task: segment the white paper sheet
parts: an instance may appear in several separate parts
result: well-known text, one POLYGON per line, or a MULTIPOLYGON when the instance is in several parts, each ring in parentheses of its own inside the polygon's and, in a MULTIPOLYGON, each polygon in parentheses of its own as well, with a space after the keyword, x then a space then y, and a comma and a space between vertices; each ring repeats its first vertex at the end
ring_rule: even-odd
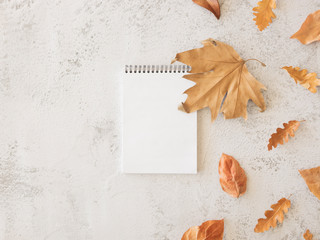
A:
POLYGON ((197 171, 197 113, 188 114, 177 110, 179 104, 185 100, 186 96, 182 94, 187 88, 191 87, 194 83, 182 78, 183 73, 125 73, 123 77, 123 138, 122 165, 124 173, 191 173, 195 174, 197 171))

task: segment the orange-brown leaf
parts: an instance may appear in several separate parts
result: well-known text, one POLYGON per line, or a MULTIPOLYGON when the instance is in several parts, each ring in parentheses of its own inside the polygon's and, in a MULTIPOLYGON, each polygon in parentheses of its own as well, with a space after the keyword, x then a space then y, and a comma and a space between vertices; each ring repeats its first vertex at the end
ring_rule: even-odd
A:
POLYGON ((320 165, 319 167, 311 168, 312 169, 299 170, 300 173, 303 178, 308 186, 309 190, 320 200, 320 165))
POLYGON ((231 156, 227 155, 223 153, 220 159, 219 166, 220 183, 223 190, 233 197, 237 198, 242 195, 246 192, 246 188, 247 178, 245 172, 241 167, 238 161, 236 160, 231 156))
POLYGON ((298 67, 293 68, 292 66, 288 67, 286 66, 281 69, 285 69, 295 81, 295 82, 300 84, 311 92, 314 93, 318 92, 317 91, 317 86, 320 86, 320 79, 317 78, 317 74, 313 72, 311 73, 307 73, 309 72, 305 69, 300 70, 300 68, 298 67))
POLYGON ((284 219, 284 213, 287 213, 291 205, 291 201, 285 198, 282 198, 275 204, 270 207, 274 210, 267 210, 265 213, 266 219, 262 219, 262 218, 258 220, 258 223, 255 228, 254 231, 260 233, 260 232, 264 232, 270 229, 270 227, 274 227, 273 228, 277 226, 277 222, 282 223, 284 219))
POLYGON ((189 96, 183 104, 183 107, 187 113, 196 111, 206 107, 210 107, 212 121, 215 120, 219 112, 223 112, 225 119, 235 118, 240 117, 247 118, 247 104, 250 99, 264 111, 266 107, 261 89, 267 89, 251 75, 246 67, 245 62, 232 47, 222 42, 211 39, 208 39, 202 42, 204 47, 183 52, 176 55, 175 61, 179 61, 192 67, 190 74, 183 77, 196 83, 195 85, 184 92, 189 96), (223 100, 226 95, 225 101, 223 100))
POLYGON ((313 238, 313 234, 310 233, 309 228, 304 234, 303 236, 305 240, 312 240, 313 238))
POLYGON ((319 41, 320 39, 320 10, 318 10, 313 13, 308 15, 308 16, 304 22, 299 30, 294 34, 290 37, 293 38, 297 39, 303 44, 307 44, 311 43, 315 41, 319 41))
POLYGON ((276 18, 276 16, 273 12, 273 11, 271 10, 276 8, 276 1, 274 0, 263 0, 259 2, 258 3, 258 7, 253 8, 254 13, 253 13, 256 17, 252 20, 256 21, 256 24, 261 32, 262 31, 271 23, 272 23, 272 18, 276 18))
POLYGON ((274 133, 272 134, 270 140, 269 138, 268 151, 272 150, 272 147, 276 148, 278 144, 283 144, 284 142, 288 142, 289 138, 289 134, 292 137, 296 136, 295 135, 295 133, 294 133, 298 128, 300 125, 300 121, 293 120, 283 124, 284 128, 283 129, 279 128, 277 128, 276 133, 274 133))
POLYGON ((217 0, 193 0, 193 2, 207 9, 213 13, 216 17, 218 20, 220 17, 220 8, 219 1, 217 0))
POLYGON ((223 239, 224 227, 224 221, 223 219, 221 220, 210 220, 203 223, 199 226, 195 226, 188 229, 183 235, 181 240, 221 240, 223 239))

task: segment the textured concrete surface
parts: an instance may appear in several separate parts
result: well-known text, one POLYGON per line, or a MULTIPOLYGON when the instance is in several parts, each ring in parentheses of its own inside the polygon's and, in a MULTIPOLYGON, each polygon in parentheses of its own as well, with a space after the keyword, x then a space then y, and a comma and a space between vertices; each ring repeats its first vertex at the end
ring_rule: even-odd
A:
POLYGON ((320 202, 308 190, 297 169, 319 166, 320 122, 320 93, 312 94, 294 82, 281 67, 287 65, 305 67, 320 74, 320 44, 316 43, 306 46, 289 38, 300 26, 308 14, 320 8, 320 2, 316 0, 279 1, 274 23, 265 31, 259 32, 253 22, 252 9, 259 0, 220 0, 222 15, 219 21, 209 12, 186 0, 127 1, 103 0, 0 0, 0 127, 0 239, 9 240, 173 240, 179 239, 187 228, 207 220, 225 218, 225 240, 255 239, 270 240, 299 240, 307 227, 314 233, 316 239, 320 239, 320 202), (214 124, 210 124, 210 115, 207 109, 200 111, 198 116, 199 144, 199 175, 124 175, 120 174, 120 117, 119 74, 124 64, 168 64, 177 52, 201 46, 199 41, 211 37, 230 43, 244 59, 257 58, 266 63, 266 69, 252 61, 248 63, 249 70, 269 89, 264 94, 268 109, 263 113, 252 103, 248 104, 249 120, 238 119, 225 121, 221 114, 214 124), (248 189, 246 194, 238 200, 232 199, 220 189, 217 171, 218 161, 222 152, 233 155, 241 164, 248 174, 248 189), (273 203, 291 194, 292 206, 283 224, 276 229, 263 234, 253 233, 256 222, 273 203), (275 150, 268 152, 266 147, 270 134, 283 123, 294 119, 305 120, 294 139, 275 150))

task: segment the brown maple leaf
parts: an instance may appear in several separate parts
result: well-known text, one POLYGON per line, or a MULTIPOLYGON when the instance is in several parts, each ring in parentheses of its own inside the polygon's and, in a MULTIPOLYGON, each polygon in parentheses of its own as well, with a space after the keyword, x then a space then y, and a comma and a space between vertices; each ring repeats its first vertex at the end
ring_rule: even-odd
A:
POLYGON ((195 226, 188 229, 184 234, 181 239, 182 240, 221 240, 223 239, 224 227, 224 221, 223 219, 221 220, 210 220, 203 223, 199 226, 195 226))
POLYGON ((258 219, 258 223, 255 228, 254 231, 258 233, 263 232, 264 232, 270 229, 270 227, 274 227, 273 228, 277 226, 277 222, 282 223, 284 219, 284 213, 287 213, 291 205, 291 201, 285 198, 281 198, 277 203, 272 205, 271 208, 274 210, 267 210, 265 213, 266 219, 258 219))
POLYGON ((219 1, 217 0, 193 0, 193 2, 207 9, 213 13, 216 17, 218 20, 220 17, 220 8, 219 1))
POLYGON ((225 119, 235 118, 240 117, 247 118, 247 103, 250 99, 264 111, 266 107, 261 89, 267 89, 251 75, 245 65, 246 61, 242 59, 232 47, 222 42, 211 39, 208 39, 202 42, 204 46, 200 48, 178 53, 172 62, 179 61, 192 67, 190 73, 196 73, 183 76, 183 77, 196 83, 193 87, 189 88, 185 92, 188 96, 187 100, 183 103, 184 110, 188 113, 196 111, 206 107, 210 107, 212 121, 215 120, 219 112, 223 112, 225 119), (222 102, 226 95, 223 105, 222 102), (221 103, 222 106, 220 110, 221 103))
POLYGON ((272 24, 272 19, 270 18, 276 18, 276 16, 273 12, 273 11, 271 10, 276 8, 276 1, 274 0, 263 0, 259 2, 258 3, 258 7, 253 8, 254 13, 253 13, 256 17, 253 19, 258 27, 260 31, 263 31, 271 22, 272 24))
POLYGON ((315 41, 319 41, 320 39, 320 10, 318 10, 313 13, 308 15, 308 16, 297 32, 290 37, 293 38, 297 39, 303 44, 307 44, 311 43, 315 41))
POLYGON ((309 228, 304 234, 303 236, 305 240, 312 240, 313 238, 313 234, 310 233, 309 228))
POLYGON ((299 170, 299 171, 301 175, 304 179, 310 191, 320 200, 320 165, 319 167, 308 169, 303 170, 299 170))
POLYGON ((299 121, 293 120, 283 124, 284 128, 283 129, 279 128, 277 128, 276 133, 274 133, 272 134, 270 140, 269 138, 268 151, 272 150, 272 147, 276 148, 278 144, 282 144, 284 143, 283 140, 286 142, 288 142, 289 138, 289 134, 292 138, 293 137, 295 136, 294 132, 297 130, 300 125, 301 124, 299 123, 303 121, 299 121))
POLYGON ((247 178, 245 172, 241 167, 237 160, 236 160, 231 156, 227 155, 223 153, 220 159, 219 166, 220 183, 223 190, 233 197, 237 198, 242 195, 246 192, 246 188, 247 178))
POLYGON ((298 67, 293 68, 292 66, 288 67, 286 66, 281 69, 285 69, 295 81, 295 82, 300 84, 311 92, 316 94, 317 90, 316 86, 320 86, 320 79, 317 78, 317 74, 313 72, 311 73, 307 73, 309 72, 305 69, 300 70, 300 68, 298 67))

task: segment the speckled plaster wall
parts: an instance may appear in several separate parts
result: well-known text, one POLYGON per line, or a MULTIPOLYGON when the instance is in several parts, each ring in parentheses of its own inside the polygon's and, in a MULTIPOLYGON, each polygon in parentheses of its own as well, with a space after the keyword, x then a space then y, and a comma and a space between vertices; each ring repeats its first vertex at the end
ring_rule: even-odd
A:
POLYGON ((219 21, 209 12, 185 0, 139 0, 135 1, 97 0, 0 0, 0 240, 178 240, 189 226, 197 225, 206 220, 225 218, 225 240, 272 240, 300 240, 307 227, 314 233, 316 239, 320 239, 320 203, 307 189, 297 170, 319 165, 320 123, 320 93, 313 94, 295 84, 285 71, 280 69, 284 64, 305 67, 320 74, 320 45, 316 43, 306 46, 289 38, 300 26, 308 14, 320 8, 319 0, 278 0, 277 18, 267 30, 259 33, 252 20, 252 9, 258 0, 220 0, 222 16, 219 21), (177 52, 201 46, 199 41, 211 37, 230 43, 244 59, 257 58, 267 64, 266 69, 252 61, 248 63, 249 70, 269 89, 264 94, 268 109, 263 113, 252 103, 248 104, 249 120, 238 119, 225 121, 221 114, 214 124, 210 124, 210 112, 206 109, 200 111, 198 117, 198 146, 199 154, 197 175, 121 175, 120 115, 119 76, 124 64, 168 64, 177 52), (241 164, 248 174, 248 189, 246 194, 236 201, 224 193, 219 186, 217 167, 221 152, 233 155, 241 164), (253 233, 256 222, 274 202, 291 194, 292 206, 282 226, 263 234, 253 233), (268 152, 266 147, 269 135, 283 123, 294 119, 305 120, 294 139, 274 151, 268 152))

